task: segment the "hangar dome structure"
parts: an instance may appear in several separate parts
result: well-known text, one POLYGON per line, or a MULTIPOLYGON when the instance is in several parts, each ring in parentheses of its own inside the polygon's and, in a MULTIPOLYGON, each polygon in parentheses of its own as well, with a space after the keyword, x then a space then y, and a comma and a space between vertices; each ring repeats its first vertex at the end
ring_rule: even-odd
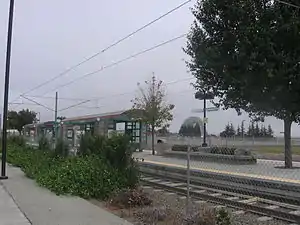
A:
POLYGON ((203 122, 201 118, 199 117, 187 117, 189 118, 185 119, 180 128, 179 133, 180 134, 184 136, 198 136, 198 137, 203 135, 203 122))

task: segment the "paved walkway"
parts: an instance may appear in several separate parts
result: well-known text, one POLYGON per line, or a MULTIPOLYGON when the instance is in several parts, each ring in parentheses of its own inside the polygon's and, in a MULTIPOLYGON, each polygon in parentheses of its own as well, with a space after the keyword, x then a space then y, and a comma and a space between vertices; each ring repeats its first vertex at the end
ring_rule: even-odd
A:
POLYGON ((29 224, 38 225, 126 225, 130 225, 130 223, 96 206, 83 199, 75 197, 66 197, 58 196, 43 188, 37 186, 35 182, 25 177, 23 173, 20 169, 8 166, 7 170, 9 179, 1 182, 5 188, 13 197, 16 203, 13 200, 4 190, 2 185, 0 191, 0 225, 25 225, 29 224), (16 205, 17 204, 19 207, 31 223, 26 222, 25 216, 20 211, 16 205))
MULTIPOLYGON (((190 164, 192 168, 213 172, 222 173, 230 175, 239 175, 253 177, 258 177, 273 180, 278 180, 280 181, 300 183, 300 169, 288 169, 276 168, 284 165, 284 161, 266 160, 258 160, 257 165, 234 165, 209 162, 191 160, 190 164)), ((151 151, 147 150, 143 152, 138 152, 134 153, 134 157, 144 158, 148 162, 157 163, 171 166, 173 165, 186 166, 186 160, 182 159, 172 158, 160 156, 156 156, 151 155, 151 151)), ((293 166, 300 167, 300 163, 295 161, 293 166)))
POLYGON ((27 219, 23 213, 21 211, 16 204, 13 199, 5 189, 3 185, 0 185, 0 225, 30 225, 29 221, 27 219))

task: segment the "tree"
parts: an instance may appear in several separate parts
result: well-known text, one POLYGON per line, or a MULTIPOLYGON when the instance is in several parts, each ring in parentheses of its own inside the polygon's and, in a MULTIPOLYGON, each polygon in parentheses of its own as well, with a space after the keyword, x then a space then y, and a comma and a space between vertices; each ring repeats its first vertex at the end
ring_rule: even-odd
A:
POLYGON ((251 122, 248 127, 247 136, 252 137, 255 135, 255 129, 254 122, 251 122))
POLYGON ((166 136, 166 135, 170 134, 169 129, 168 130, 169 126, 167 125, 165 126, 164 126, 161 128, 157 130, 157 134, 162 136, 166 136))
POLYGON ((232 123, 230 125, 229 134, 230 138, 231 137, 235 136, 236 132, 234 127, 232 123))
POLYGON ((223 130, 220 134, 221 137, 232 137, 234 136, 236 132, 235 133, 235 129, 232 123, 230 124, 228 123, 225 127, 224 132, 223 130))
POLYGON ((242 121, 241 126, 241 135, 244 139, 245 132, 245 128, 244 121, 242 121))
POLYGON ((138 116, 139 118, 150 126, 152 138, 152 154, 155 155, 154 143, 154 139, 155 129, 164 127, 164 126, 168 125, 171 120, 172 122, 173 116, 171 112, 174 107, 174 105, 167 103, 166 98, 166 89, 161 80, 157 80, 157 78, 153 75, 151 79, 145 81, 145 87, 138 83, 138 96, 132 101, 133 105, 132 110, 133 112, 137 111, 141 111, 138 116))
POLYGON ((268 137, 273 137, 273 135, 274 133, 272 128, 271 125, 268 125, 268 127, 267 132, 266 132, 268 137))
POLYGON ((262 137, 267 137, 268 135, 267 134, 267 130, 265 126, 263 125, 262 124, 260 131, 262 137))
POLYGON ((236 133, 236 134, 239 138, 241 135, 241 130, 240 125, 238 125, 236 133))
POLYGON ((28 109, 24 109, 18 112, 14 111, 9 111, 8 114, 8 128, 11 129, 16 129, 21 133, 22 130, 24 125, 35 123, 33 122, 37 122, 37 116, 36 118, 37 113, 28 109))
POLYGON ((197 80, 195 84, 196 89, 204 89, 212 91, 219 100, 217 105, 222 106, 226 109, 233 108, 239 113, 243 110, 254 116, 264 117, 273 116, 284 121, 285 155, 285 168, 292 168, 291 135, 291 122, 299 122, 300 80, 299 72, 300 66, 300 45, 299 41, 300 35, 298 31, 300 25, 299 14, 299 9, 283 4, 279 1, 265 0, 247 0, 243 1, 227 0, 199 0, 192 12, 196 19, 188 36, 188 42, 185 51, 191 58, 188 67, 197 80))
POLYGON ((225 130, 221 132, 220 135, 222 137, 227 137, 229 134, 230 130, 230 126, 231 125, 227 124, 224 129, 225 130))
POLYGON ((259 137, 260 135, 260 129, 258 123, 256 123, 255 126, 254 133, 254 137, 259 137))

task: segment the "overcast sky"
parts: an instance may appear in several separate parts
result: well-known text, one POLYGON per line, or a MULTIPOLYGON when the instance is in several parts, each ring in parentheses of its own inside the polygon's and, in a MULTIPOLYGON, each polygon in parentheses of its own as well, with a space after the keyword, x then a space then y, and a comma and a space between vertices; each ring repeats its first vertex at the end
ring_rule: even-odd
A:
MULTIPOLYGON (((102 49, 140 27, 182 3, 184 0, 159 0, 145 1, 133 0, 121 1, 77 0, 27 0, 25 1, 16 1, 12 52, 10 90, 10 101, 14 100, 20 94, 46 81, 102 49)), ((184 119, 190 116, 198 116, 194 113, 190 113, 192 109, 201 108, 203 103, 194 99, 193 90, 187 78, 191 76, 187 71, 184 61, 188 59, 182 49, 187 41, 183 38, 169 44, 118 65, 102 71, 58 90, 60 98, 71 98, 88 99, 98 97, 99 101, 92 101, 81 106, 60 112, 59 115, 68 117, 127 109, 131 107, 130 100, 135 97, 136 84, 150 78, 153 73, 166 83, 174 81, 182 81, 168 86, 168 100, 175 105, 174 120, 171 127, 172 131, 177 131, 184 119), (119 96, 112 95, 127 93, 119 96)), ((55 88, 72 80, 136 53, 188 32, 193 19, 190 9, 195 2, 191 2, 175 12, 164 18, 125 41, 64 76, 28 94, 28 96, 42 96, 50 98, 31 98, 49 107, 54 109, 55 88)), ((219 133, 228 122, 238 124, 243 120, 249 122, 248 115, 237 116, 236 112, 232 110, 208 113, 208 132, 213 133, 219 133)), ((0 0, 0 75, 0 87, 4 87, 4 71, 9 0, 0 0)), ((41 113, 41 120, 53 120, 54 113, 42 107, 34 105, 27 100, 19 98, 16 102, 26 104, 17 106, 11 104, 10 109, 19 110, 23 108, 28 108, 41 113)), ((268 118, 266 124, 271 123, 277 135, 283 130, 283 123, 273 118, 268 118)), ((80 102, 60 99, 58 108, 61 109, 80 102)), ((293 136, 300 136, 300 130, 297 125, 293 125, 293 136)))

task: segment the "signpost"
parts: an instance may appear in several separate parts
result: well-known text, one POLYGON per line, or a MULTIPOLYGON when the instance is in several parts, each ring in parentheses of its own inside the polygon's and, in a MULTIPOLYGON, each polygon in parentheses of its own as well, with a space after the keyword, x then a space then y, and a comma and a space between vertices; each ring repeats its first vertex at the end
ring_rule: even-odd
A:
MULTIPOLYGON (((216 107, 208 107, 210 108, 206 108, 206 112, 212 112, 217 111, 220 109, 216 107)), ((204 109, 192 109, 192 113, 203 113, 204 111, 204 109)))
POLYGON ((202 100, 203 100, 203 118, 203 133, 204 131, 203 138, 203 142, 202 147, 207 147, 206 138, 206 125, 207 121, 206 114, 207 110, 206 105, 206 100, 210 100, 214 99, 214 97, 213 93, 204 91, 199 91, 195 93, 195 99, 202 100))

